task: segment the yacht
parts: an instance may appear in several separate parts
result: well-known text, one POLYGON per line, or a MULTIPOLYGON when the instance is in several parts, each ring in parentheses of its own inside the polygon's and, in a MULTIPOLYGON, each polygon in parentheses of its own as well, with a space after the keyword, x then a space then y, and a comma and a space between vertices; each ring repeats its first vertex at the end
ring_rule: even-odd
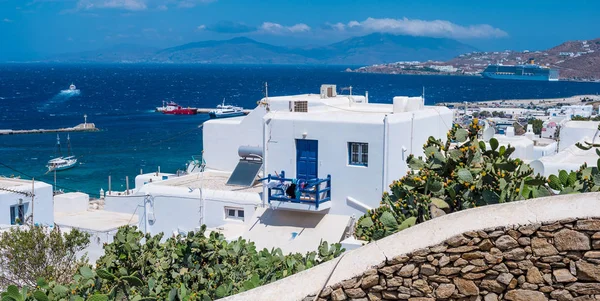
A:
POLYGON ((68 134, 67 141, 68 151, 68 155, 65 157, 62 156, 60 144, 60 139, 57 134, 57 153, 59 156, 48 161, 47 166, 49 172, 64 170, 71 168, 75 166, 77 162, 77 158, 71 154, 70 138, 68 134))
POLYGON ((231 105, 225 105, 224 99, 222 104, 217 105, 217 108, 210 111, 209 112, 209 116, 212 118, 223 118, 239 116, 245 115, 242 107, 235 106, 231 105))
POLYGON ((61 91, 62 93, 67 94, 79 94, 80 92, 80 90, 76 88, 76 87, 73 83, 68 87, 70 88, 61 91))

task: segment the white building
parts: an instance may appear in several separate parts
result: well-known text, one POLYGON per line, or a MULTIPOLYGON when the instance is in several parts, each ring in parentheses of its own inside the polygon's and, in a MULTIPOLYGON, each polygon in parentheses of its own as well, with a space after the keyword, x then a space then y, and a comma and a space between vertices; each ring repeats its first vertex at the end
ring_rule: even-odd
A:
POLYGON ((53 216, 53 191, 52 186, 43 182, 10 178, 0 177, 0 215, 0 225, 15 225, 19 223, 31 222, 33 217, 33 223, 40 225, 52 225, 54 221, 53 216))
POLYGON ((588 138, 592 140, 596 143, 600 143, 600 139, 598 136, 598 126, 600 122, 588 121, 570 121, 563 123, 560 129, 559 136, 559 151, 560 151, 575 144, 585 138, 588 138))
POLYGON ((309 94, 264 98, 248 116, 210 120, 203 124, 203 158, 206 164, 203 172, 146 184, 130 196, 106 196, 106 210, 139 214, 141 230, 152 233, 195 230, 203 223, 231 239, 243 237, 254 241, 259 248, 281 247, 285 252, 303 252, 315 249, 321 239, 336 243, 346 238, 354 220, 368 209, 379 206, 382 194, 393 180, 401 178, 408 170, 406 159, 409 154, 422 155, 422 144, 431 136, 443 139, 452 125, 452 113, 448 108, 437 106, 425 106, 422 97, 395 97, 392 104, 369 104, 367 96, 337 95, 336 85, 323 85, 319 94, 309 94), (285 192, 293 183, 303 188, 285 192))

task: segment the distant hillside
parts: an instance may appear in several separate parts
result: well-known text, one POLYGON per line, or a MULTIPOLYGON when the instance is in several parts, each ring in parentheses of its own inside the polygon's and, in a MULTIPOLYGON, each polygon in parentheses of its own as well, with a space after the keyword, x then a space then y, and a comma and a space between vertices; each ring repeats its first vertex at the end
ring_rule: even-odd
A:
POLYGON ((101 50, 61 55, 47 59, 47 61, 94 62, 141 62, 176 63, 233 64, 342 64, 347 65, 376 64, 407 60, 444 60, 449 59, 459 54, 476 50, 470 46, 451 39, 404 36, 388 34, 372 34, 365 36, 351 38, 322 47, 304 48, 296 48, 276 46, 258 42, 248 38, 241 37, 228 40, 195 42, 160 50, 133 46, 120 46, 101 50))
POLYGON ((407 36, 375 33, 366 36, 351 38, 325 47, 324 50, 329 50, 328 62, 342 64, 348 62, 353 62, 353 64, 373 64, 388 63, 400 61, 416 61, 439 60, 447 60, 463 53, 475 51, 475 48, 451 39, 407 36))
POLYGON ((111 63, 120 63, 127 62, 131 63, 142 62, 146 62, 148 58, 154 56, 154 55, 158 49, 156 48, 127 44, 119 44, 114 46, 98 50, 72 53, 67 53, 45 59, 44 61, 55 62, 88 62, 111 63))

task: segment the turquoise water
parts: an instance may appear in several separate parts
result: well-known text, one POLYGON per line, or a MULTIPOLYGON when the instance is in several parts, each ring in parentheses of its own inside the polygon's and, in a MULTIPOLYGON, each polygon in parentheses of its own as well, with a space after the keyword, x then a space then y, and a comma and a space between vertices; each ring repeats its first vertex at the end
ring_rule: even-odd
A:
MULTIPOLYGON (((159 165, 163 172, 174 172, 185 167, 186 162, 202 151, 202 133, 198 126, 208 119, 208 115, 182 116, 170 116, 154 112, 154 108, 161 105, 163 100, 174 100, 183 106, 214 107, 225 98, 226 102, 253 109, 263 96, 264 82, 269 82, 269 95, 284 95, 306 93, 318 93, 321 84, 336 84, 340 87, 353 85, 353 94, 364 94, 368 89, 371 102, 391 102, 393 96, 402 95, 417 96, 425 86, 427 103, 458 101, 473 101, 491 99, 565 97, 578 94, 600 94, 600 84, 565 82, 521 82, 483 79, 475 77, 437 76, 406 76, 348 73, 342 72, 346 67, 156 65, 79 65, 15 64, 0 66, 0 129, 26 129, 70 127, 84 122, 83 114, 102 131, 90 133, 71 133, 72 150, 79 158, 80 165, 75 168, 57 173, 57 185, 67 191, 82 191, 95 195, 102 188, 106 191, 108 175, 112 176, 114 189, 125 189, 125 176, 130 176, 130 184, 142 168, 144 172, 156 171, 159 165), (80 91, 79 95, 60 93, 73 82, 80 91)), ((49 183, 53 183, 53 174, 46 174, 45 164, 55 153, 56 134, 33 134, 29 135, 0 136, 0 176, 20 175, 24 178, 31 176, 49 183)), ((60 136, 63 143, 66 138, 64 134, 60 136)))

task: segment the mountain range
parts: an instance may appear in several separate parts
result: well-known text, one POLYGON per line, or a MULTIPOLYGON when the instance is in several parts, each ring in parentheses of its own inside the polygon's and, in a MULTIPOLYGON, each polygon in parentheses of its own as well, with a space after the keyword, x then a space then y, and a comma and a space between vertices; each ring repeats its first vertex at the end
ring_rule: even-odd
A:
POLYGON ((119 45, 101 50, 64 54, 44 59, 45 62, 84 62, 107 63, 192 63, 215 64, 328 64, 361 65, 375 64, 404 61, 448 60, 458 55, 477 50, 470 46, 452 39, 408 36, 377 33, 351 38, 324 46, 316 47, 284 47, 263 43, 244 37, 239 37, 227 40, 215 40, 190 43, 164 49, 157 49, 132 45, 119 45))

